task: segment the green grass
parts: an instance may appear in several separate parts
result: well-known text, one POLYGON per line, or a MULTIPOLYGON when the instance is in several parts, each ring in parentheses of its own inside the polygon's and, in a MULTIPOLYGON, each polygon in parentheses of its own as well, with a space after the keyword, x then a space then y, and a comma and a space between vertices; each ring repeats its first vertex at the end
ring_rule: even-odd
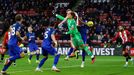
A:
MULTIPOLYGON (((128 68, 125 68, 123 67, 124 63, 124 58, 121 56, 97 56, 96 58, 96 62, 93 64, 91 64, 91 59, 90 61, 89 57, 86 57, 85 67, 84 68, 80 68, 81 60, 81 58, 78 59, 72 58, 71 57, 69 61, 65 61, 64 58, 66 56, 61 56, 61 57, 57 66, 59 69, 60 67, 61 72, 55 72, 51 71, 51 69, 53 61, 53 57, 50 56, 49 58, 43 66, 42 68, 43 72, 36 72, 34 71, 38 64, 35 63, 35 57, 33 57, 32 62, 32 64, 29 64, 27 61, 27 57, 26 57, 22 59, 17 60, 17 65, 15 66, 12 65, 8 70, 7 72, 11 74, 9 75, 133 75, 134 73, 134 64, 133 66, 130 62, 128 68)), ((3 65, 1 63, 0 65, 0 69, 2 69, 3 65)))

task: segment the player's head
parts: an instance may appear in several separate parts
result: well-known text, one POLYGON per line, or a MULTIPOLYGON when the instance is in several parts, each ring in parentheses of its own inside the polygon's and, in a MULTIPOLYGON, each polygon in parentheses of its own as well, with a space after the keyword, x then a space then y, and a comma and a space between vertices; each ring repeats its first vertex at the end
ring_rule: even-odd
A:
POLYGON ((118 27, 119 31, 120 31, 124 30, 123 26, 120 26, 118 27))
POLYGON ((69 11, 73 11, 71 9, 67 9, 66 12, 67 14, 69 11))
POLYGON ((11 25, 8 30, 9 33, 11 30, 11 25))
POLYGON ((72 10, 69 9, 66 11, 67 15, 68 18, 72 18, 76 15, 75 14, 72 10))
POLYGON ((49 26, 55 28, 55 22, 51 22, 50 21, 49 26))
POLYGON ((28 32, 32 32, 33 31, 32 26, 29 26, 28 28, 28 32))
POLYGON ((22 23, 23 19, 22 15, 21 14, 17 14, 15 17, 15 21, 22 23))

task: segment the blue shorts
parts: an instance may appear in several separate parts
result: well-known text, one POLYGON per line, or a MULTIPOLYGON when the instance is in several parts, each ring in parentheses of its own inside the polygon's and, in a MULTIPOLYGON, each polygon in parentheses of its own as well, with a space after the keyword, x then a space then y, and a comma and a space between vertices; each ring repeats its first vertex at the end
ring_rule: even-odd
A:
POLYGON ((38 46, 35 44, 29 44, 28 47, 29 47, 29 51, 32 52, 38 50, 38 46))
POLYGON ((87 41, 87 37, 83 37, 82 35, 82 39, 84 43, 85 45, 87 41))
POLYGON ((8 45, 8 51, 10 56, 14 56, 19 55, 24 51, 17 45, 8 45))
POLYGON ((42 47, 42 55, 44 56, 48 56, 48 54, 53 55, 53 56, 58 53, 55 48, 54 49, 51 45, 50 47, 42 47))

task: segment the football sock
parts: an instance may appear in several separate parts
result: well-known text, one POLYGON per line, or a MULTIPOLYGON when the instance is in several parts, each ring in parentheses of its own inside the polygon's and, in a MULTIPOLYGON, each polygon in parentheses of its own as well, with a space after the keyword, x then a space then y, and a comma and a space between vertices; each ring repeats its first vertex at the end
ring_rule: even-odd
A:
POLYGON ((12 63, 11 61, 6 65, 4 65, 4 69, 3 67, 2 71, 6 71, 8 68, 12 63))
POLYGON ((82 50, 82 61, 85 61, 85 52, 86 51, 82 50))
POLYGON ((41 54, 36 54, 36 60, 39 60, 39 55, 41 54))
POLYGON ((4 60, 4 54, 1 54, 1 60, 4 60))
POLYGON ((16 59, 15 61, 12 62, 16 63, 16 59))
POLYGON ((42 66, 44 63, 48 58, 49 57, 44 57, 46 58, 43 58, 40 62, 38 66, 38 68, 42 67, 42 66))
POLYGON ((88 53, 87 54, 91 56, 92 59, 94 57, 92 53, 89 49, 88 46, 84 46, 84 50, 88 53))
POLYGON ((29 58, 29 60, 31 60, 33 55, 30 55, 29 58))
POLYGON ((67 55, 68 56, 70 56, 74 49, 71 47, 67 55))
POLYGON ((59 54, 55 56, 53 66, 56 66, 59 60, 60 54, 59 54))

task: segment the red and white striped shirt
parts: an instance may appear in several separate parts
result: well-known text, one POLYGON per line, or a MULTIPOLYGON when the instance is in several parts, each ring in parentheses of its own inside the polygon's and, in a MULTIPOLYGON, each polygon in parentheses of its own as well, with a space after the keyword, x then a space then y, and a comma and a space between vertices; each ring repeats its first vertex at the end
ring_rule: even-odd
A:
POLYGON ((132 38, 131 34, 128 30, 125 30, 117 32, 116 36, 111 40, 114 41, 118 38, 120 37, 122 40, 122 44, 126 43, 127 42, 131 42, 131 38, 132 38))
POLYGON ((4 36, 4 38, 2 44, 2 45, 6 46, 4 45, 7 45, 11 35, 10 36, 10 32, 6 32, 4 36))

